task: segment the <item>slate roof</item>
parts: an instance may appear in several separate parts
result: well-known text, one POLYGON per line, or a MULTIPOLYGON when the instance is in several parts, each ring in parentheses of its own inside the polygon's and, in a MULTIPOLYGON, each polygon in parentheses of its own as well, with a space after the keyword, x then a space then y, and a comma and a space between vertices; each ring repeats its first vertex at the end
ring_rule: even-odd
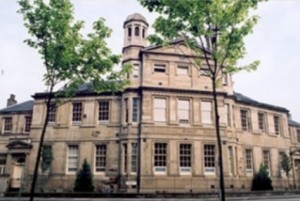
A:
POLYGON ((290 112, 287 109, 282 107, 276 106, 269 104, 263 103, 250 98, 242 94, 234 92, 234 98, 236 102, 243 103, 249 105, 260 107, 267 108, 267 109, 276 110, 284 112, 290 112))
POLYGON ((290 126, 300 127, 300 123, 290 119, 289 118, 288 123, 290 126))
POLYGON ((32 111, 33 109, 34 102, 33 100, 29 100, 29 101, 24 102, 10 106, 0 110, 0 114, 12 113, 25 112, 32 111))

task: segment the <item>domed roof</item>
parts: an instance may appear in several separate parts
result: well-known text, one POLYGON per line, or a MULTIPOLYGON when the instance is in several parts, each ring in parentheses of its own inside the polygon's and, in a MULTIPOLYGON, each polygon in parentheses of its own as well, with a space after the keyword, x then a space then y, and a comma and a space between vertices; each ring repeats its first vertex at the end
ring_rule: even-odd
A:
POLYGON ((139 13, 134 13, 132 14, 127 17, 125 22, 124 23, 124 27, 125 25, 126 24, 131 21, 140 21, 144 22, 148 27, 148 24, 146 18, 139 13))

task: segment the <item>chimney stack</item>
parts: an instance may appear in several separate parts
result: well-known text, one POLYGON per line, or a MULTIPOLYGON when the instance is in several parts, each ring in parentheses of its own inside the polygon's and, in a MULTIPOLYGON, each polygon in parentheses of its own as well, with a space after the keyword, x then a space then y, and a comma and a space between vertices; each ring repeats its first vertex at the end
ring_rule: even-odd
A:
POLYGON ((14 94, 10 94, 10 96, 7 100, 7 107, 9 107, 9 106, 17 104, 17 101, 15 99, 15 95, 14 94))

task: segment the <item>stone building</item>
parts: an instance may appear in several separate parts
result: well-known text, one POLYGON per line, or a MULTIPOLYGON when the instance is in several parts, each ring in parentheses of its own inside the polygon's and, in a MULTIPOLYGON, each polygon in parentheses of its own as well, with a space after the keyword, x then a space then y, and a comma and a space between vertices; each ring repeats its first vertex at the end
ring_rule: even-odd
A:
MULTIPOLYGON (((111 188, 127 192, 136 192, 139 186, 140 192, 203 192, 218 191, 217 147, 212 99, 212 88, 210 79, 204 76, 206 68, 198 69, 192 66, 191 62, 195 56, 191 50, 187 48, 181 40, 174 41, 170 46, 148 46, 146 38, 149 24, 142 15, 136 13, 129 16, 124 23, 123 63, 133 64, 133 72, 127 77, 132 81, 125 91, 113 94, 108 93, 96 94, 89 84, 83 85, 71 101, 51 110, 44 144, 51 150, 54 157, 50 167, 44 172, 40 172, 37 190, 50 191, 72 191, 76 174, 85 158, 90 163, 94 176, 95 191, 105 191, 111 188)), ((281 153, 292 153, 293 161, 293 172, 290 176, 296 187, 300 187, 299 173, 300 162, 300 124, 289 119, 289 111, 284 108, 262 103, 238 93, 234 92, 231 75, 225 75, 222 79, 222 85, 218 89, 218 106, 220 113, 225 182, 225 188, 235 190, 250 190, 253 177, 262 164, 267 165, 275 189, 287 188, 287 179, 280 167, 281 153)), ((19 123, 13 121, 13 125, 22 125, 25 113, 18 113, 20 118, 14 117, 15 113, 6 113, 7 108, 0 111, 0 125, 2 129, 0 137, 0 153, 1 161, 6 160, 0 167, 6 177, 13 180, 14 175, 13 167, 15 153, 22 154, 23 189, 28 190, 33 172, 38 143, 45 116, 45 93, 36 93, 33 97, 32 118, 30 134, 22 135, 17 131, 7 132, 9 118, 19 120, 19 123), (17 152, 12 152, 13 148, 21 147, 17 152)), ((10 187, 16 187, 10 183, 10 187)))

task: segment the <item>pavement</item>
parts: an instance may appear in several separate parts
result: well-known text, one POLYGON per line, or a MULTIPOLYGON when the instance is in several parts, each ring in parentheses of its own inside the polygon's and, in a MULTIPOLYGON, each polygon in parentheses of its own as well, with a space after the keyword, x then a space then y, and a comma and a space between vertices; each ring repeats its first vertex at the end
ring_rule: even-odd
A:
MULTIPOLYGON (((188 201, 219 201, 218 198, 165 198, 54 198, 56 197, 48 198, 37 197, 33 200, 36 201, 118 201, 116 200, 125 201, 135 201, 133 200, 142 201, 183 201, 181 200, 188 201)), ((253 196, 245 197, 247 196, 239 197, 227 197, 226 201, 281 201, 279 200, 288 201, 300 201, 300 195, 277 195, 275 196, 272 195, 268 196, 253 196)), ((0 197, 0 201, 28 201, 29 199, 30 198, 18 197, 0 197)))

